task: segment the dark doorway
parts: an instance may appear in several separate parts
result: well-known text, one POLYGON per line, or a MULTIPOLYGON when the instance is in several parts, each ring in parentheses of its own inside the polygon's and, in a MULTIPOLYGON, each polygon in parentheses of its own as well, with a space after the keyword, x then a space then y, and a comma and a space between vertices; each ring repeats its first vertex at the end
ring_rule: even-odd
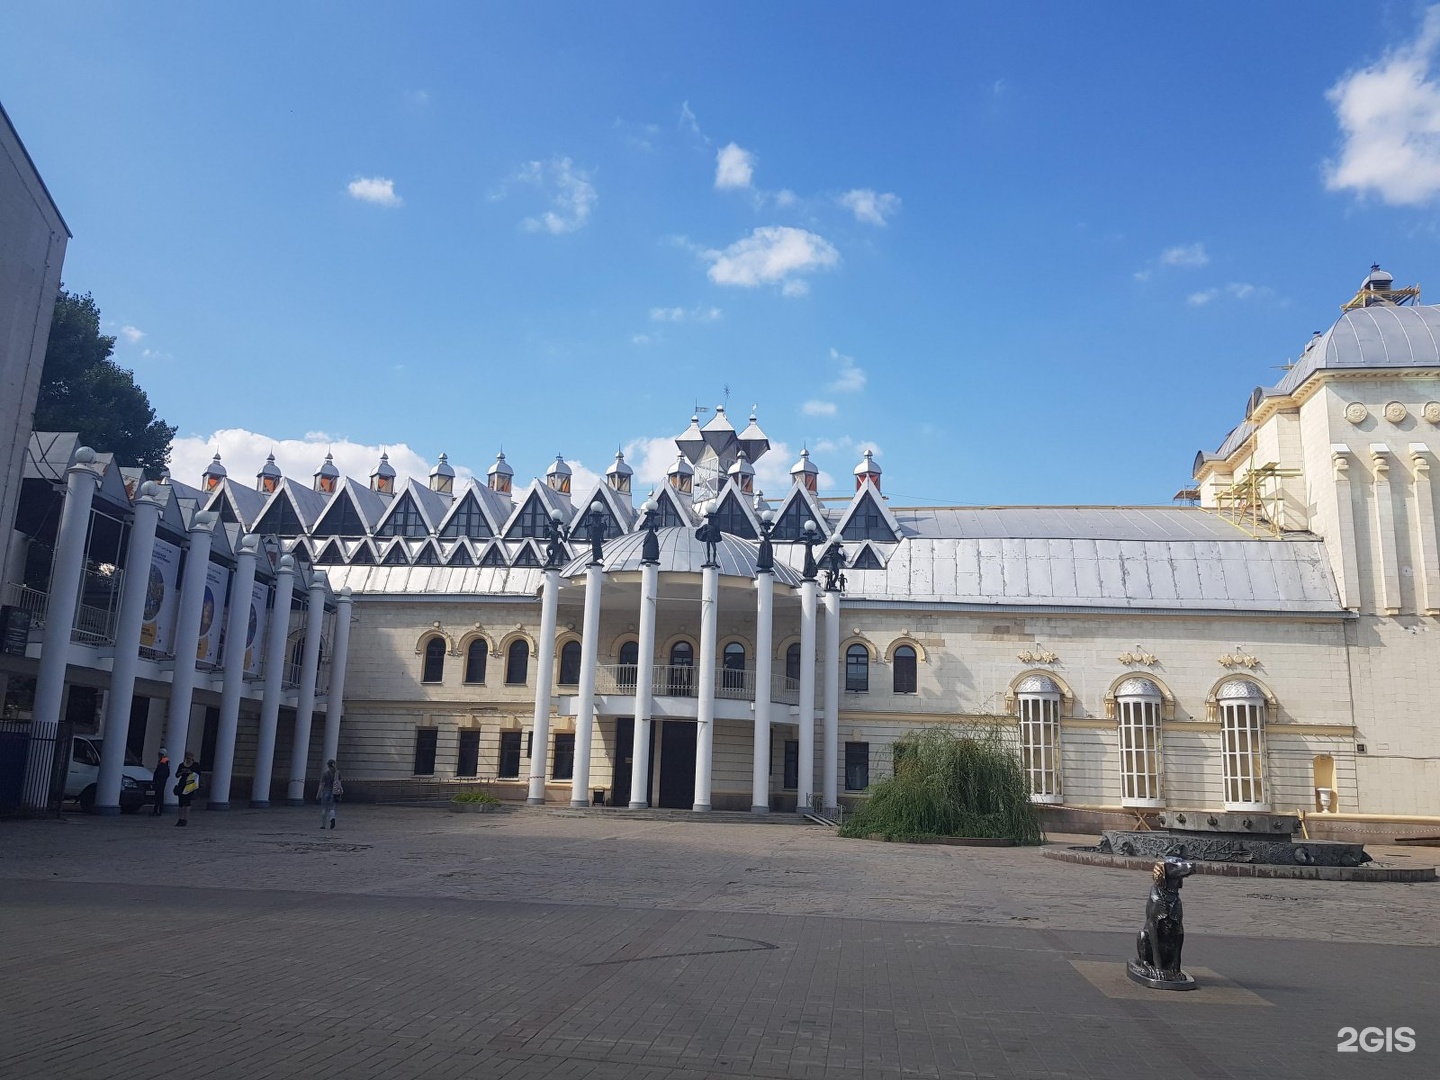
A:
POLYGON ((691 809, 694 805, 695 777, 695 759, 697 743, 697 723, 688 721, 667 721, 662 722, 659 794, 659 806, 666 808, 691 809))
POLYGON ((137 757, 143 759, 148 725, 150 698, 137 695, 132 697, 129 723, 127 731, 127 749, 137 757))
POLYGON ((614 767, 611 788, 611 806, 628 807, 631 800, 631 779, 633 759, 634 723, 633 718, 616 718, 616 736, 613 759, 614 767))
POLYGON ((478 776, 480 741, 481 732, 477 729, 461 729, 459 733, 456 776, 463 778, 474 778, 478 776))

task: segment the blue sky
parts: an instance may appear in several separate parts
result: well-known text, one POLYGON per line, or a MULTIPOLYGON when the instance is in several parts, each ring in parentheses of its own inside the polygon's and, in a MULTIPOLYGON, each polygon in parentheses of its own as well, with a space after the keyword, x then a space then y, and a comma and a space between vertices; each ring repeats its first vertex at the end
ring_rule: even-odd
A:
POLYGON ((1405 284, 1428 282, 1440 236, 1440 16, 1414 3, 1211 6, 1032 4, 1025 9, 933 4, 127 4, 10 3, 0 39, 0 96, 74 233, 63 274, 68 287, 94 293, 118 348, 164 418, 180 427, 174 471, 190 483, 217 445, 233 475, 252 476, 272 444, 288 473, 308 476, 329 446, 345 472, 367 474, 383 444, 401 470, 421 470, 442 450, 457 467, 482 473, 502 446, 521 480, 541 473, 557 453, 598 474, 622 445, 644 481, 661 473, 694 406, 726 402, 738 428, 753 405, 776 448, 758 467, 771 496, 804 445, 841 495, 864 446, 874 446, 895 504, 1165 503, 1187 480, 1195 450, 1217 447, 1256 384, 1274 384, 1313 330, 1327 327, 1375 259, 1405 284))

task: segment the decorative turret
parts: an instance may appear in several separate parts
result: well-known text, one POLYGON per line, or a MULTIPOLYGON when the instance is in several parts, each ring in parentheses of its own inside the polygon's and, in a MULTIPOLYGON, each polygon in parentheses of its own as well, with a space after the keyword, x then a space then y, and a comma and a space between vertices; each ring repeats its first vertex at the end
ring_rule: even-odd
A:
POLYGON ((273 451, 267 457, 266 462, 256 477, 257 489, 263 493, 268 494, 273 493, 278 487, 282 478, 282 474, 275 462, 273 451))
POLYGON ((442 494, 452 494, 455 480, 455 470, 448 463, 448 458, 445 452, 440 452, 436 466, 429 472, 429 485, 432 490, 442 494))
POLYGON ((376 468, 370 475, 370 489, 378 493, 385 494, 394 494, 396 473, 388 460, 388 453, 382 451, 380 460, 376 468))
POLYGON ((800 458, 790 470, 790 474, 794 483, 813 493, 818 493, 818 478, 819 470, 810 459, 808 448, 802 450, 800 458))
POLYGON ((221 463, 221 456, 217 450, 212 460, 202 474, 202 489, 208 492, 216 489, 227 475, 227 471, 221 463))
POLYGON ((1418 286, 1395 289, 1393 275, 1381 268, 1378 263, 1371 265, 1370 271, 1362 282, 1358 291, 1346 304, 1342 305, 1342 311, 1378 305, 1401 305, 1418 302, 1420 291, 1418 286))
POLYGON ((687 460, 683 449, 677 456, 676 460, 667 472, 667 481, 677 493, 688 495, 692 493, 694 472, 693 468, 687 460))
POLYGON ((755 491, 752 503, 752 507, 757 515, 763 517, 764 513, 772 511, 770 505, 764 497, 763 491, 755 491))
POLYGON ((855 467, 854 472, 856 480, 856 491, 860 490, 868 479, 873 484, 877 492, 881 490, 881 468, 873 459, 873 451, 867 448, 864 453, 862 462, 855 467))
POLYGON ((572 472, 562 455, 558 454, 555 460, 547 470, 545 476, 547 485, 553 490, 566 495, 570 494, 572 477, 572 472))
POLYGON ((339 477, 338 469, 333 465, 333 455, 327 452, 323 463, 314 475, 314 490, 326 494, 331 494, 335 492, 339 477))
POLYGON ((498 493, 507 495, 511 493, 513 478, 513 470, 507 463, 503 451, 497 453, 496 460, 487 471, 487 483, 489 488, 498 493))
POLYGON ((617 449, 614 461, 606 471, 605 476, 609 487, 618 493, 627 495, 631 493, 633 470, 624 460, 623 452, 617 449))
POLYGON ((691 416, 689 427, 674 440, 682 455, 692 464, 698 461, 705 448, 705 441, 699 426, 699 417, 698 413, 691 416))
POLYGON ((735 463, 728 470, 728 477, 734 480, 740 492, 744 494, 753 494, 755 470, 748 460, 745 452, 742 448, 738 453, 735 463))
POLYGON ((747 427, 738 435, 738 441, 741 449, 752 463, 757 461, 771 448, 768 438, 758 426, 755 412, 752 410, 747 427))

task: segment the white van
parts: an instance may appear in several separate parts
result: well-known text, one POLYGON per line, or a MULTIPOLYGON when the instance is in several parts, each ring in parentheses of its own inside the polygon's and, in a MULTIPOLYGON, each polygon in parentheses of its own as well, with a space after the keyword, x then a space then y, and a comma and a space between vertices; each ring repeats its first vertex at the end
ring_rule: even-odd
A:
MULTIPOLYGON (((93 810, 101 758, 102 739, 98 736, 74 736, 64 793, 65 798, 78 800, 80 807, 88 813, 93 810)), ((143 766, 140 760, 127 747, 123 764, 119 802, 123 813, 134 813, 154 797, 153 772, 143 766)))

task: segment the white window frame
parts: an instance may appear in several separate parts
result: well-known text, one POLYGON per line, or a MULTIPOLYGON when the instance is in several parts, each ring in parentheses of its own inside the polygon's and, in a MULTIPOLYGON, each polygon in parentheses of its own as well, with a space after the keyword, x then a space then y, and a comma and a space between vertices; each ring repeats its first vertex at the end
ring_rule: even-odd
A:
POLYGON ((1059 719, 1061 694, 1054 692, 1016 694, 1022 762, 1029 782, 1032 802, 1039 804, 1058 804, 1062 802, 1060 763, 1059 719))
POLYGON ((1265 740, 1266 704, 1262 696, 1249 698, 1222 698, 1217 702, 1221 723, 1223 803, 1225 811, 1269 811, 1269 804, 1266 798, 1265 740))
POLYGON ((1162 698, 1159 691, 1116 694, 1117 729, 1120 760, 1121 805, 1126 807, 1159 808, 1165 806, 1162 790, 1161 716, 1162 698))

